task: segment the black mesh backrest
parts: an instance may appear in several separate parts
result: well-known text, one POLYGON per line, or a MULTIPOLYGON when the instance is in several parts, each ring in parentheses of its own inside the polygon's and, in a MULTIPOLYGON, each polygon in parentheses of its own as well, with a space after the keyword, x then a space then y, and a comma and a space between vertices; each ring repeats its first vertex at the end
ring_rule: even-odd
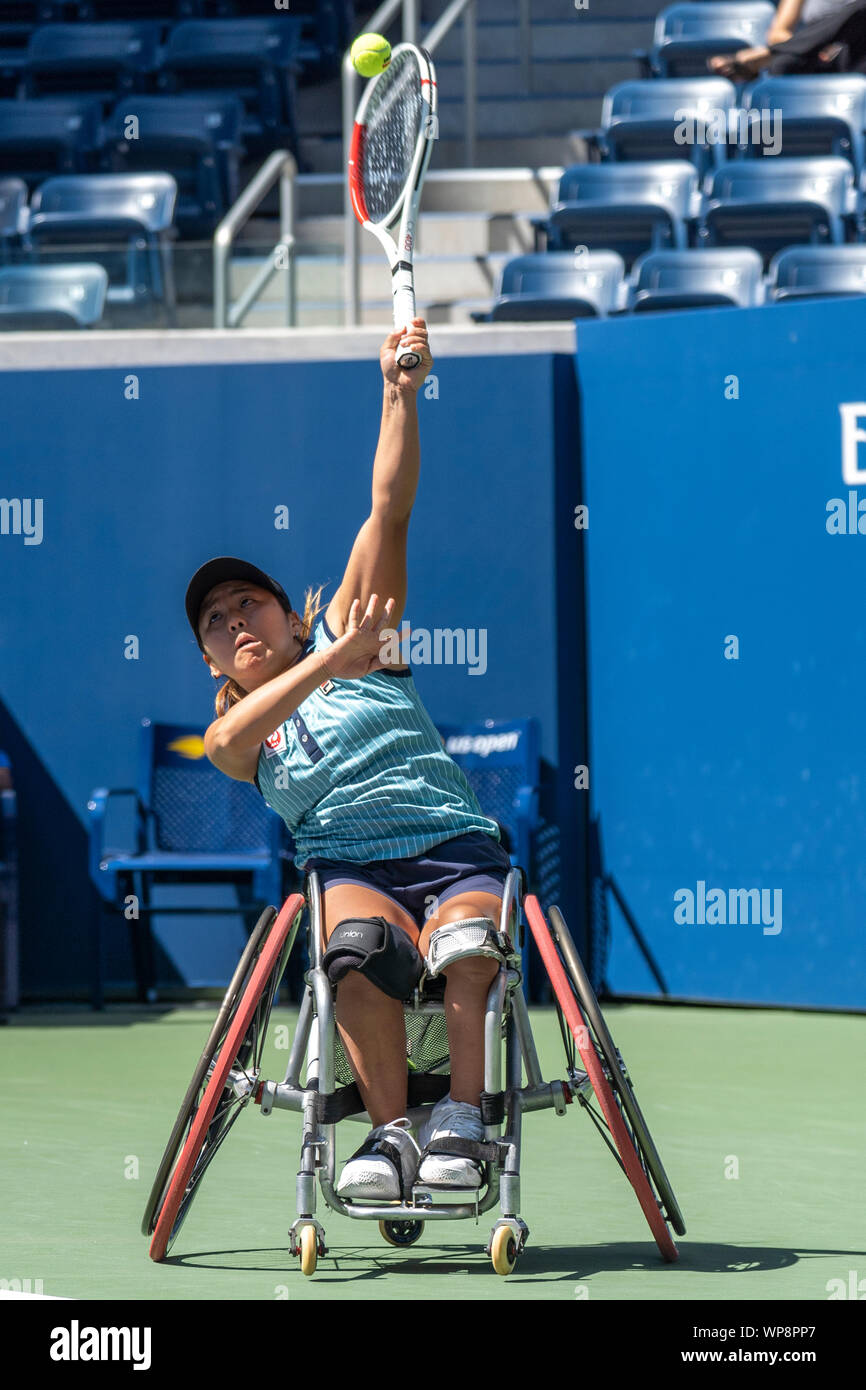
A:
POLYGON ((160 850, 208 853, 269 851, 268 819, 271 813, 253 785, 231 779, 214 767, 205 756, 202 733, 197 727, 154 724, 150 728, 152 755, 150 783, 150 805, 155 814, 155 843, 160 850))

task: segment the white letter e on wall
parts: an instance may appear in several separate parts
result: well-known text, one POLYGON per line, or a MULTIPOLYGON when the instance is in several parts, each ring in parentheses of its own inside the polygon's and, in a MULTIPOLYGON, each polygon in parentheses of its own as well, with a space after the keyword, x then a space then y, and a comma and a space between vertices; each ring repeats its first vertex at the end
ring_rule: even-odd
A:
POLYGON ((846 486, 853 487, 866 484, 866 468, 858 468, 858 444, 866 441, 866 430, 860 427, 859 420, 866 416, 866 402, 839 404, 842 426, 842 471, 843 481, 846 486))

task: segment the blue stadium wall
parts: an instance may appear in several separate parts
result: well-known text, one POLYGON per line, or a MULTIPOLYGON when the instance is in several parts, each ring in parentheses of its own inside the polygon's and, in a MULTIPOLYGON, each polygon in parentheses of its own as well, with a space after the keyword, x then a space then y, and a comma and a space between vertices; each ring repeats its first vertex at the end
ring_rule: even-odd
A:
MULTIPOLYGON (((866 298, 740 310, 696 311, 577 326, 577 359, 586 482, 592 802, 600 814, 605 860, 674 995, 863 1008, 866 998, 866 764, 862 714, 866 672, 866 446, 856 436, 858 421, 866 436, 866 298)), ((656 991, 652 975, 621 915, 615 909, 607 979, 615 991, 656 991)))
MULTIPOLYGON (((498 355, 438 329, 438 399, 421 398, 422 477, 410 535, 410 588, 406 616, 414 627, 486 627, 489 659, 483 678, 456 667, 416 667, 416 679, 434 717, 442 722, 533 714, 540 720, 550 799, 563 839, 561 901, 584 939, 584 826, 589 803, 600 818, 605 859, 673 994, 681 997, 860 1008, 866 1003, 864 779, 859 707, 864 687, 866 448, 856 436, 864 377, 866 299, 735 311, 702 311, 578 325, 576 356, 572 326, 519 331, 498 355), (574 787, 574 767, 589 763, 589 792, 574 787), (574 507, 588 504, 588 529, 576 529, 574 507)), ((137 726, 142 717, 207 724, 213 692, 181 610, 186 578, 203 559, 223 551, 248 555, 283 579, 296 604, 307 584, 336 585, 367 504, 382 391, 371 337, 362 358, 280 361, 147 362, 130 339, 120 365, 13 369, 23 354, 2 352, 3 496, 45 499, 42 544, 0 534, 0 745, 11 754, 22 811, 22 984, 25 998, 87 991, 89 913, 85 803, 95 785, 131 786, 136 778, 137 726), (139 637, 139 659, 124 658, 127 635, 139 637), (278 506, 289 507, 288 531, 273 526, 278 506), (129 374, 138 376, 138 399, 127 399, 129 374)), ((243 937, 239 918, 161 922, 158 932, 176 980, 199 985, 224 983, 243 937)), ((606 982, 617 992, 656 992, 657 986, 620 912, 614 908, 606 982)), ((108 987, 130 988, 131 963, 125 923, 107 941, 108 987)))
MULTIPOLYGON (((22 998, 87 995, 93 897, 87 876, 86 803, 94 787, 136 785, 139 720, 209 723, 215 689, 186 623, 182 598, 191 571, 214 554, 247 556, 282 580, 297 607, 307 586, 325 583, 327 600, 339 582, 358 528, 368 512, 382 396, 377 337, 366 334, 363 360, 316 360, 323 342, 334 352, 333 335, 311 336, 304 361, 249 360, 258 349, 225 335, 245 361, 161 362, 159 343, 146 361, 146 337, 69 340, 53 368, 39 371, 40 351, 7 346, 0 357, 3 498, 43 499, 43 531, 38 545, 12 533, 0 535, 3 601, 0 610, 0 744, 10 756, 20 803, 22 998), (288 508, 288 529, 276 528, 278 508, 288 508), (130 635, 138 639, 138 658, 128 659, 130 635)), ((422 474, 411 527, 407 619, 413 627, 487 629, 486 671, 472 675, 468 666, 415 666, 416 681, 434 719, 444 722, 535 715, 549 780, 547 815, 560 826, 564 849, 560 895, 582 938, 585 889, 581 860, 586 798, 574 794, 571 768, 585 760, 579 554, 571 519, 578 453, 572 329, 564 325, 561 352, 534 349, 479 357, 458 346, 436 356, 436 393, 420 398, 422 474)), ((162 979, 197 986, 225 985, 244 939, 240 917, 157 918, 162 979)), ((133 981, 127 925, 121 917, 105 941, 106 987, 127 993, 133 981)), ((129 821, 120 816, 108 843, 123 844, 129 821)), ((273 337, 259 355, 275 356, 273 337)))

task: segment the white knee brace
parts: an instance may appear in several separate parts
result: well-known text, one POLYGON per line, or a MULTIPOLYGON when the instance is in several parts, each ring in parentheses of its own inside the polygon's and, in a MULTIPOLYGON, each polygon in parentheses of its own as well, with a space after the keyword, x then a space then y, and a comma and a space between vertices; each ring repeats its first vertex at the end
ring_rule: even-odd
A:
POLYGON ((493 919, 485 917, 478 917, 449 923, 434 930, 430 938, 425 964, 427 978, 434 978, 457 960, 472 956, 486 956, 503 963, 507 957, 493 919))

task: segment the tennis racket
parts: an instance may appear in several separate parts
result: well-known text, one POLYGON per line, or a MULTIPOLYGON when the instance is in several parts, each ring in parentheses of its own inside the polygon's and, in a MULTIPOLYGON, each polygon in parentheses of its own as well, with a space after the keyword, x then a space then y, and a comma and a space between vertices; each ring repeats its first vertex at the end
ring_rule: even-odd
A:
MULTIPOLYGON (((422 186, 437 131, 437 89, 434 66, 427 52, 409 43, 394 47, 389 67, 369 82, 357 109, 350 147, 348 173, 351 201, 357 220, 378 239, 388 258, 392 279, 395 329, 410 329, 416 312, 413 263, 415 232, 422 186), (399 218, 399 229, 392 235, 399 218)), ((397 346, 396 361, 403 370, 411 370, 421 362, 419 353, 397 346)))

